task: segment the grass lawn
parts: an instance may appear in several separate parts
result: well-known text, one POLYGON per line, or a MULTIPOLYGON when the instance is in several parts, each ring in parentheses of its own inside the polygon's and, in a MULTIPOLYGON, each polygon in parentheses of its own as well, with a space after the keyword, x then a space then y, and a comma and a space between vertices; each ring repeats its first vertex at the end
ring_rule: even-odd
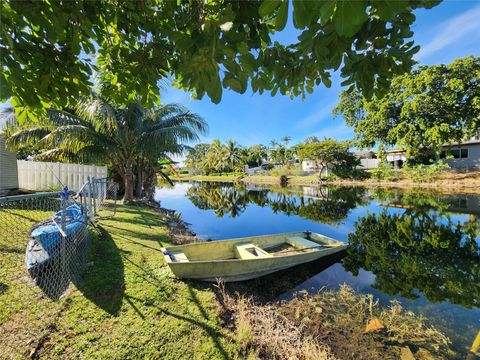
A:
MULTIPOLYGON (((9 265, 0 269, 0 338, 0 358, 6 355, 16 358, 31 356, 37 358, 114 358, 118 359, 139 358, 163 358, 168 359, 191 358, 231 358, 237 351, 235 340, 230 338, 226 329, 222 329, 213 293, 197 284, 179 281, 173 278, 163 260, 160 248, 168 243, 167 229, 154 210, 140 205, 118 205, 117 216, 99 221, 92 230, 88 268, 81 281, 70 288, 64 298, 57 301, 50 300, 35 287, 24 270, 23 260, 26 243, 17 243, 15 247, 0 242, 0 263, 9 265)), ((42 214, 15 214, 15 216, 31 217, 31 222, 22 222, 27 230, 42 214)), ((15 218, 10 214, 9 221, 14 222, 15 218)))

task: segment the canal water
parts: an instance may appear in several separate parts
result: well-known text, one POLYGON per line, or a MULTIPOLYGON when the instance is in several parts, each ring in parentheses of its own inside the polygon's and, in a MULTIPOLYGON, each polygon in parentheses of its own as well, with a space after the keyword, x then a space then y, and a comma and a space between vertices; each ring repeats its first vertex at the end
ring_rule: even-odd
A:
POLYGON ((301 289, 313 294, 324 288, 336 289, 342 284, 348 284, 358 292, 372 294, 385 306, 392 300, 400 301, 405 308, 428 318, 431 323, 450 337, 456 350, 466 354, 480 330, 480 195, 446 195, 416 190, 405 191, 386 189, 372 189, 341 187, 303 187, 283 188, 278 186, 237 185, 221 183, 177 183, 172 187, 157 188, 156 199, 163 207, 177 210, 200 238, 212 240, 306 230, 321 233, 350 244, 347 256, 319 272, 306 274, 306 278, 281 295, 281 299, 287 300, 301 289))

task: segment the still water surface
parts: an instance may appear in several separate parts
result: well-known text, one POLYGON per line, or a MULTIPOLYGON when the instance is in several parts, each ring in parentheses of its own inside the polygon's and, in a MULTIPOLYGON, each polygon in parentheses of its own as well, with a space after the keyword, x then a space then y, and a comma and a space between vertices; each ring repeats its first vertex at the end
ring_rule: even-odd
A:
POLYGON ((350 244, 348 256, 318 273, 309 274, 306 280, 279 297, 287 300, 296 292, 302 290, 314 293, 325 287, 335 289, 345 282, 359 292, 373 294, 385 306, 392 300, 398 300, 407 308, 430 319, 431 323, 446 333, 452 340, 457 351, 466 353, 480 329, 480 195, 440 195, 429 192, 337 187, 303 187, 287 188, 250 185, 236 186, 228 183, 176 183, 174 187, 157 188, 156 197, 163 207, 177 210, 200 238, 218 240, 228 238, 307 230, 318 232, 350 244))

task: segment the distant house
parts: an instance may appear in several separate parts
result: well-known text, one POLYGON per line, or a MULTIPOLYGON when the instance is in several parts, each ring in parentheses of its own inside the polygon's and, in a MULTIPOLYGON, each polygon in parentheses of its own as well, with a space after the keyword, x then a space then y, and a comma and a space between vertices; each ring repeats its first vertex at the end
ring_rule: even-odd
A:
POLYGON ((315 172, 320 170, 315 160, 309 160, 307 159, 302 161, 301 165, 304 172, 315 172))
POLYGON ((8 116, 5 115, 5 113, 0 113, 0 195, 5 195, 14 192, 18 190, 18 173, 17 164, 16 153, 8 150, 5 146, 5 139, 3 135, 2 137, 3 130, 7 122, 8 116))
POLYGON ((444 146, 442 151, 440 157, 444 159, 448 157, 452 157, 446 160, 450 167, 455 168, 463 168, 467 169, 476 168, 480 168, 480 130, 476 135, 469 140, 456 145, 444 146))
MULTIPOLYGON (((456 144, 452 144, 444 145, 440 154, 440 159, 447 159, 446 161, 451 168, 458 169, 480 169, 480 129, 476 134, 469 139, 456 144)), ((386 160, 396 168, 400 168, 407 159, 405 151, 401 150, 390 150, 386 152, 387 156, 386 160)))
POLYGON ((364 169, 372 169, 377 168, 379 163, 382 159, 378 159, 376 154, 372 151, 359 151, 357 152, 353 152, 352 155, 356 156, 360 161, 360 163, 359 168, 364 169))
MULTIPOLYGON (((380 161, 377 157, 375 153, 371 151, 359 151, 357 152, 352 152, 352 154, 360 159, 360 163, 359 168, 366 169, 370 169, 377 168, 380 161)), ((304 159, 301 164, 303 172, 311 173, 320 171, 320 167, 317 164, 315 160, 304 159)))
MULTIPOLYGON (((455 144, 444 145, 439 158, 445 159, 450 167, 456 169, 480 169, 480 129, 473 137, 465 141, 455 144)), ((351 153, 361 160, 359 168, 366 169, 375 169, 381 161, 373 151, 360 151, 351 153)), ((407 159, 405 150, 395 149, 386 151, 386 161, 396 168, 401 168, 407 159)), ((307 159, 302 161, 302 169, 306 172, 314 172, 319 171, 319 168, 314 160, 307 159)))

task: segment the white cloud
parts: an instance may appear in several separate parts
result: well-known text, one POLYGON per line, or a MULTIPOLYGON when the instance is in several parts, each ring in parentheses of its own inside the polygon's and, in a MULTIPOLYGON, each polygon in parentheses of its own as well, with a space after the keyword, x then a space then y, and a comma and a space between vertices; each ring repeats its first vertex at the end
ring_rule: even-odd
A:
POLYGON ((451 45, 454 45, 463 39, 465 39, 469 36, 479 37, 480 28, 480 5, 478 5, 465 12, 446 21, 436 27, 435 35, 428 44, 424 45, 416 57, 418 60, 423 59, 451 45))
POLYGON ((318 124, 322 121, 332 117, 332 111, 337 102, 331 102, 321 107, 317 108, 317 110, 298 122, 297 127, 301 129, 309 129, 318 124))
POLYGON ((353 129, 347 126, 341 119, 337 122, 332 125, 325 127, 318 131, 310 135, 316 136, 320 141, 324 138, 335 138, 341 140, 353 139, 354 134, 353 129))

